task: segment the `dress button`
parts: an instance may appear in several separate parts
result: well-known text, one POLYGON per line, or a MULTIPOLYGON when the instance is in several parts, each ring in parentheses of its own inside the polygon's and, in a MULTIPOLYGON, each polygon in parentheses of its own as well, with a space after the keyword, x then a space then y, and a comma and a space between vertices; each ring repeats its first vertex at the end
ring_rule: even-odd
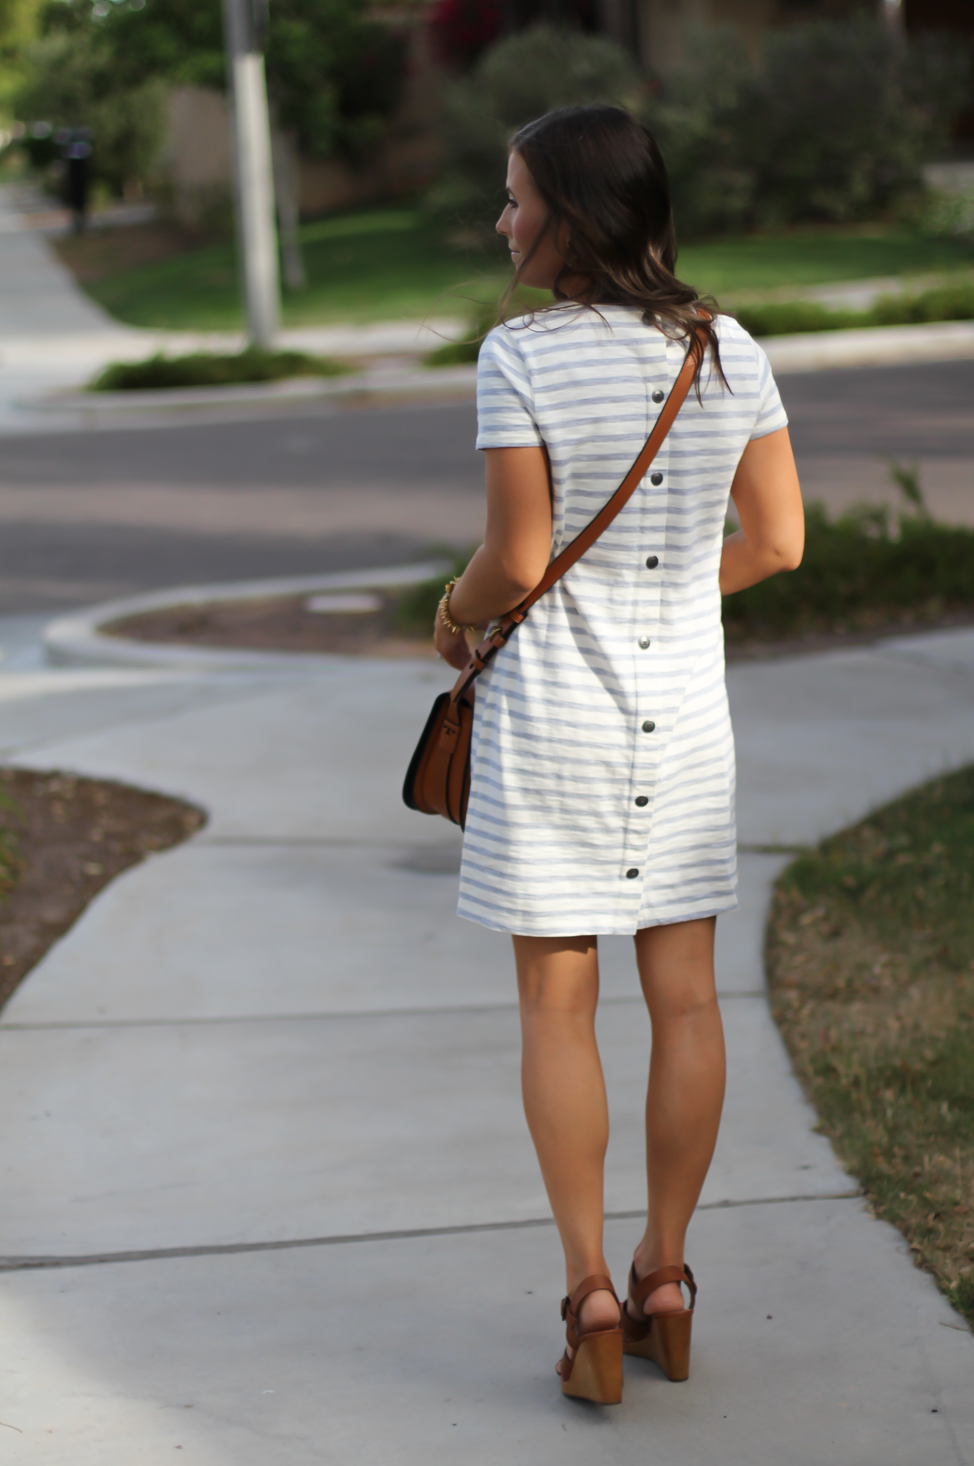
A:
POLYGON ((632 879, 636 878, 639 874, 638 868, 631 868, 626 871, 626 876, 628 879, 632 879))
POLYGON ((652 401, 657 404, 663 401, 665 394, 662 390, 656 389, 652 394, 652 401))
POLYGON ((635 806, 642 808, 647 806, 649 801, 647 796, 638 796, 635 800, 635 806))
POLYGON ((650 645, 650 639, 647 637, 640 637, 637 645, 642 649, 648 649, 650 645))
POLYGON ((647 568, 652 569, 657 568, 659 561, 657 555, 650 555, 646 561, 647 568))
POLYGON ((647 720, 642 723, 642 731, 645 733, 651 733, 655 728, 655 722, 651 720, 647 720))
POLYGON ((650 477, 651 484, 655 486, 661 485, 663 480, 663 474, 659 471, 654 471, 650 477))

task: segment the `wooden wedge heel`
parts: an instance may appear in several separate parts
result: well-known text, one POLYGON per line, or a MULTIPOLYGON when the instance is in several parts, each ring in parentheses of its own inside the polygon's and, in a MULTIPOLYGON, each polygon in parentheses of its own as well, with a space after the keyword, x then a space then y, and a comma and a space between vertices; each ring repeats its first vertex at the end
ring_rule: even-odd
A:
POLYGON ((567 1346, 560 1365, 561 1388, 564 1395, 605 1405, 621 1403, 622 1396, 623 1360, 622 1309, 619 1324, 609 1329, 578 1330, 578 1311, 585 1298, 597 1291, 608 1291, 618 1301, 611 1279, 606 1275, 590 1275, 561 1304, 561 1315, 566 1324, 567 1346), (575 1351, 570 1357, 568 1347, 575 1351))
POLYGON ((638 1279, 633 1265, 630 1280, 630 1296, 622 1310, 623 1347, 625 1354, 649 1359, 657 1363, 671 1381, 685 1381, 689 1373, 692 1319, 698 1289, 689 1267, 668 1266, 657 1269, 642 1279, 638 1279), (667 1283, 685 1284, 690 1293, 690 1306, 682 1310, 650 1314, 637 1320, 630 1312, 631 1303, 641 1310, 645 1301, 652 1292, 667 1283))

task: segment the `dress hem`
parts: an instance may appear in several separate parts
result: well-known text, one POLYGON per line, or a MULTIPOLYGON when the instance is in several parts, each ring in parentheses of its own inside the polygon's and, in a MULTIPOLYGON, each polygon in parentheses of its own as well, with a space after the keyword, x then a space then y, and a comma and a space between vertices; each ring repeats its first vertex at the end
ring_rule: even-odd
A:
POLYGON ((510 935, 538 936, 548 938, 590 936, 635 936, 638 931, 662 925, 676 924, 687 921, 719 916, 738 909, 739 903, 735 894, 725 902, 708 904, 704 909, 659 917, 632 925, 614 925, 594 929, 591 925, 574 928, 562 926, 551 929, 546 922, 543 929, 533 924, 530 929, 523 925, 515 927, 486 919, 458 909, 457 916, 487 929, 510 935))

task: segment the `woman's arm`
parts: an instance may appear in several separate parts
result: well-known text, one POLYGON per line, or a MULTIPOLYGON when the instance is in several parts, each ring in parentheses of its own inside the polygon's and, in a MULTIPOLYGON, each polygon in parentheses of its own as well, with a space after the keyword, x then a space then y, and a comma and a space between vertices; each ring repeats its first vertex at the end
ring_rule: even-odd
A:
POLYGON ((757 583, 780 571, 795 569, 800 564, 804 545, 804 517, 799 483, 787 427, 750 442, 742 455, 731 489, 731 497, 738 511, 741 529, 724 540, 720 566, 720 592, 727 595, 757 583))
MULTIPOLYGON (((550 559, 552 519, 547 457, 542 447, 490 448, 485 451, 487 514, 484 540, 450 594, 450 615, 456 623, 483 626, 515 607, 540 580, 550 559)), ((434 631, 434 646, 450 665, 462 670, 470 656, 464 635, 451 633, 437 614, 434 631)))

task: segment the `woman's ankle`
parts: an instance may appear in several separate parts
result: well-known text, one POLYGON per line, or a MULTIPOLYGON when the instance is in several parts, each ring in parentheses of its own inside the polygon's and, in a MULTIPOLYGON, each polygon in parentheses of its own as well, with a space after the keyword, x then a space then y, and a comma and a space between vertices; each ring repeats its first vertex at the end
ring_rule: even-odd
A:
MULTIPOLYGON (((633 1263, 636 1281, 640 1283, 658 1269, 667 1266, 683 1267, 683 1248, 670 1245, 667 1249, 649 1240, 644 1236, 635 1249, 633 1263)), ((648 1295, 638 1310, 633 1310, 636 1316, 660 1312, 681 1311, 686 1305, 680 1283, 673 1282, 663 1284, 648 1295)), ((632 1296, 632 1277, 630 1276, 630 1301, 632 1296)))

